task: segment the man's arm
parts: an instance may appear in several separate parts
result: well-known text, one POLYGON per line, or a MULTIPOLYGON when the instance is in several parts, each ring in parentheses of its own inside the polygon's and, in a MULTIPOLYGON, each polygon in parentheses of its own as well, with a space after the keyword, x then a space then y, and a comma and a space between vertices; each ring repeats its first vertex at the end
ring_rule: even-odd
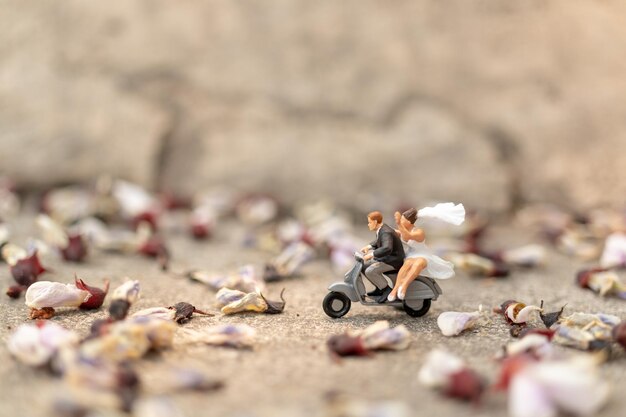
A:
POLYGON ((380 258, 390 254, 393 250, 393 239, 390 233, 382 231, 380 233, 381 246, 373 251, 374 258, 380 258))

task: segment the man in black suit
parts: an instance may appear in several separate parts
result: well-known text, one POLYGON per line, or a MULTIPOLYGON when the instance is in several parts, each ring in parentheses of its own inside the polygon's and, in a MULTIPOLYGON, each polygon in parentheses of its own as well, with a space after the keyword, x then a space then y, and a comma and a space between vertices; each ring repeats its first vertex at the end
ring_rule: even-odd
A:
POLYGON ((392 228, 383 223, 383 217, 380 212, 375 211, 368 214, 368 228, 372 231, 376 231, 377 236, 375 240, 360 250, 365 253, 374 248, 373 252, 364 256, 364 273, 366 277, 377 289, 368 293, 369 296, 378 297, 376 302, 381 303, 385 302, 394 285, 389 278, 383 275, 383 273, 401 269, 405 256, 401 240, 392 228))

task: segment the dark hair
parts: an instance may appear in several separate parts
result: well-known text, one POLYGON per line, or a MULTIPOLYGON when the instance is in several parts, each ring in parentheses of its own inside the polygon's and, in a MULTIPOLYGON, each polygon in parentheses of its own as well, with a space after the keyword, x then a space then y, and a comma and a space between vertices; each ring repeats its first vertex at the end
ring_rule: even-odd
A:
POLYGON ((411 224, 414 224, 417 218, 417 211, 415 208, 411 208, 402 213, 402 216, 406 218, 411 224))
POLYGON ((378 211, 373 211, 368 214, 368 218, 377 222, 378 223, 382 223, 383 219, 382 213, 381 213, 378 211))

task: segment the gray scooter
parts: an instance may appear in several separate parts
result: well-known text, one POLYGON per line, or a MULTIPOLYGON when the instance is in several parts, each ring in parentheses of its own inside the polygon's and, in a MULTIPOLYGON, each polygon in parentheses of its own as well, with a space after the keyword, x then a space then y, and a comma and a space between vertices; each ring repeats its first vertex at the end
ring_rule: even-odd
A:
MULTIPOLYGON (((359 302, 364 305, 371 306, 391 306, 403 308, 408 315, 414 317, 421 317, 429 311, 431 305, 431 301, 435 300, 443 293, 436 281, 428 277, 420 276, 413 281, 409 286, 404 300, 386 301, 380 304, 374 299, 366 295, 366 289, 363 281, 364 277, 363 270, 364 261, 362 253, 356 252, 355 256, 356 264, 347 272, 343 281, 333 283, 328 288, 330 292, 326 295, 323 301, 323 308, 325 313, 332 318, 339 318, 347 314, 351 307, 352 302, 359 302)), ((383 274, 395 284, 397 270, 383 274)))

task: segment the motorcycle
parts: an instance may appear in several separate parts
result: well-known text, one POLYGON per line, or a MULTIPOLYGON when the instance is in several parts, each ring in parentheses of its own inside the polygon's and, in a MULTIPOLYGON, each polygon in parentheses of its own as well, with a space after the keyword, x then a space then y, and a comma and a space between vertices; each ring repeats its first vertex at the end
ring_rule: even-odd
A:
MULTIPOLYGON (((330 318, 340 318, 349 312, 352 302, 358 302, 367 306, 391 306, 403 309, 411 317, 422 317, 429 311, 432 301, 437 300, 438 296, 442 294, 442 290, 434 279, 423 276, 418 277, 408 286, 404 300, 385 301, 384 303, 379 303, 374 299, 368 296, 363 281, 365 277, 363 271, 364 262, 362 253, 355 252, 355 265, 345 275, 343 281, 335 282, 328 287, 330 292, 326 295, 323 301, 323 310, 330 318)), ((383 274, 389 282, 395 283, 398 271, 393 271, 383 274)))

